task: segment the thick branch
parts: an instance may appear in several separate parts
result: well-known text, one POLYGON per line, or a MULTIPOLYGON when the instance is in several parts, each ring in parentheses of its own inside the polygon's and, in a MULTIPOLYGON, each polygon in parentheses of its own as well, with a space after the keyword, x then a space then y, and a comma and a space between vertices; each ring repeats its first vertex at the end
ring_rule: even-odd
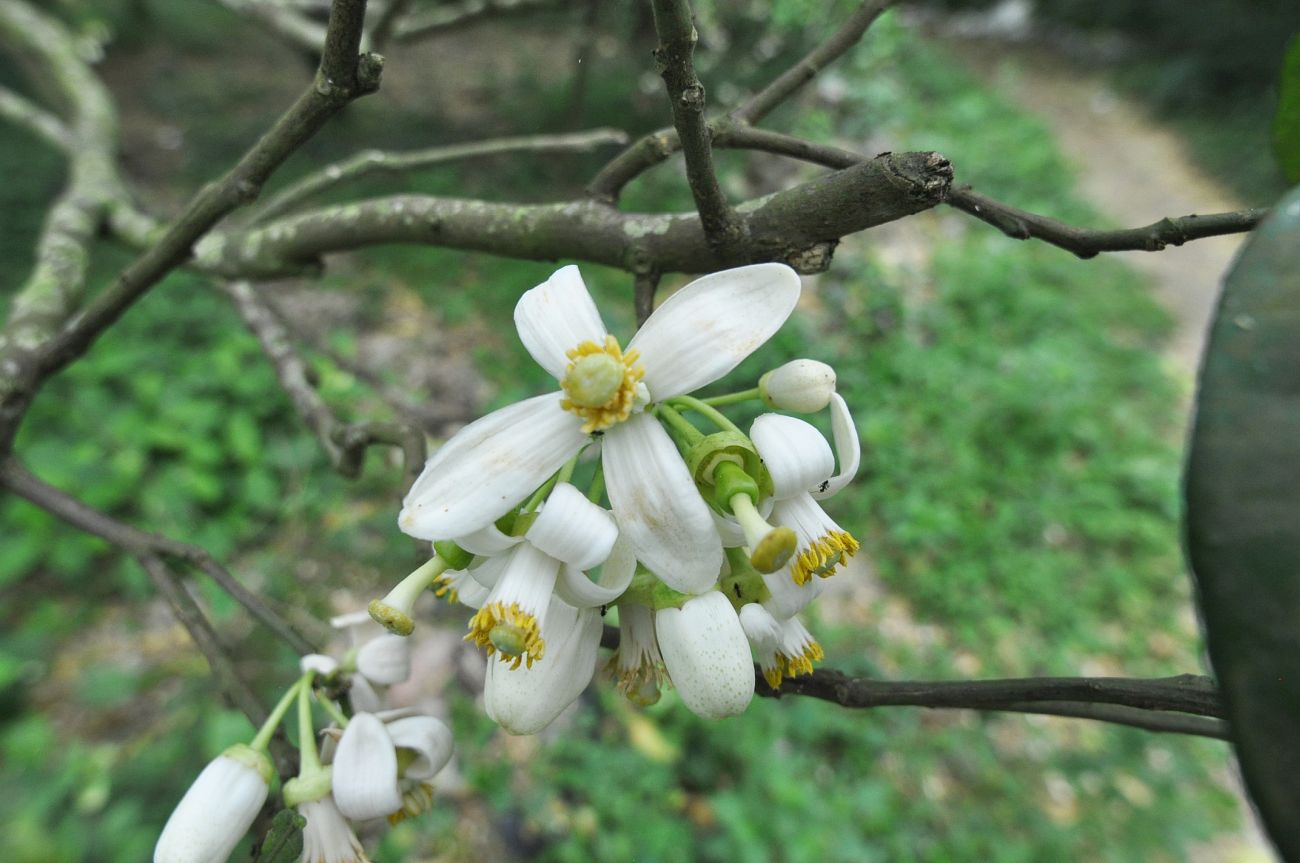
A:
POLYGON ((426 456, 425 435, 417 428, 394 423, 368 423, 346 424, 339 421, 315 389, 313 374, 295 348, 290 335, 278 314, 259 297, 253 285, 244 281, 222 283, 221 289, 231 299, 244 322, 254 334, 274 368, 281 386, 289 396, 299 414, 317 438, 334 468, 347 478, 355 478, 361 474, 365 452, 372 444, 394 445, 402 450, 407 488, 412 483, 424 466, 426 456))
POLYGON ((634 305, 638 328, 647 321, 654 309, 655 298, 661 274, 653 271, 635 273, 634 286, 634 305))
POLYGON ((653 0, 654 22, 660 41, 655 53, 668 94, 678 141, 684 153, 687 178, 707 241, 722 263, 738 262, 744 259, 745 233, 744 221, 730 205, 720 187, 713 164, 709 131, 704 116, 706 100, 704 87, 693 69, 693 53, 698 37, 687 0, 653 0))
MULTIPOLYGON (((415 195, 402 195, 365 200, 284 218, 239 234, 214 238, 198 262, 204 268, 236 278, 270 277, 292 270, 327 253, 385 243, 412 242, 534 260, 579 259, 623 268, 631 272, 708 272, 725 266, 706 240, 697 214, 631 214, 591 201, 520 205, 415 195)), ((932 153, 888 154, 740 206, 749 224, 748 261, 786 261, 802 272, 820 272, 829 264, 830 252, 840 237, 927 209, 944 200, 952 171, 944 157, 932 153)))
POLYGON ((332 6, 320 68, 312 85, 225 177, 205 187, 166 230, 165 234, 57 334, 41 345, 32 362, 0 367, 0 454, 8 450, 22 414, 41 382, 83 354, 103 331, 114 323, 137 299, 190 256, 192 245, 230 211, 256 198, 266 180, 283 161, 346 103, 377 88, 382 64, 378 56, 357 54, 366 0, 336 0, 332 6))
POLYGON ((416 170, 456 161, 520 152, 542 153, 561 152, 584 152, 602 146, 627 143, 627 134, 617 129, 595 129, 589 131, 558 135, 542 135, 494 139, 407 152, 367 150, 308 175, 280 192, 258 209, 255 222, 262 223, 291 209, 305 199, 345 183, 375 174, 394 174, 416 170))
POLYGON ((197 567, 219 584, 227 593, 299 654, 318 652, 312 644, 243 585, 204 549, 166 537, 148 533, 115 520, 35 477, 15 460, 10 458, 0 462, 0 488, 6 488, 72 525, 123 549, 139 559, 162 556, 181 560, 197 567))
POLYGON ((742 124, 757 124, 774 109, 815 77, 820 71, 840 57, 858 42, 873 23, 896 0, 865 0, 838 30, 793 66, 731 113, 731 118, 742 124))
POLYGON ((953 190, 948 200, 949 204, 994 226, 1008 236, 1018 239, 1036 238, 1071 252, 1081 258, 1091 258, 1102 252, 1127 251, 1161 251, 1170 245, 1179 246, 1191 240, 1252 230, 1267 213, 1266 209, 1256 208, 1233 212, 1165 218, 1146 226, 1126 229, 1097 230, 1074 227, 1059 221, 1015 208, 974 192, 968 188, 953 190))

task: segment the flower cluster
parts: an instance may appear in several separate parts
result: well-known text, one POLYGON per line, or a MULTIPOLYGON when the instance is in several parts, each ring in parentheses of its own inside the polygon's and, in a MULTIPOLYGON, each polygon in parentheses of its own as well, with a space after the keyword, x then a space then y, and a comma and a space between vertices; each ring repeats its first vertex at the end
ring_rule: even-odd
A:
POLYGON ((475 609, 466 638, 500 660, 488 663, 485 709, 507 731, 525 734, 540 731, 583 691, 595 674, 603 619, 617 619, 621 644, 608 665, 620 690, 637 703, 653 703, 665 682, 674 685, 687 707, 703 716, 718 718, 742 712, 754 694, 754 656, 771 687, 810 670, 823 651, 797 616, 859 545, 817 503, 843 488, 858 470, 857 432, 829 365, 800 359, 767 373, 749 390, 700 400, 691 394, 723 377, 776 332, 795 307, 801 290, 797 274, 782 264, 758 264, 703 276, 665 300, 625 347, 609 333, 575 266, 565 267, 522 296, 513 315, 520 338, 532 357, 557 380, 560 389, 500 409, 463 428, 432 456, 404 501, 398 525, 411 536, 433 542, 436 555, 369 608, 373 617, 399 636, 411 633, 414 602, 427 589, 475 609), (763 413, 744 432, 718 408, 751 401, 778 411, 810 413, 829 409, 834 448, 813 425, 782 413, 763 413))
POLYGON ((169 819, 155 848, 154 863, 223 863, 247 831, 269 795, 274 769, 267 753, 273 734, 296 703, 300 771, 281 788, 284 805, 300 815, 302 848, 299 863, 369 863, 352 824, 382 817, 394 823, 429 809, 433 801, 432 778, 451 760, 453 735, 442 721, 409 709, 385 709, 384 687, 407 680, 410 672, 409 640, 382 632, 365 612, 334 618, 333 626, 347 631, 352 643, 342 661, 315 654, 301 658, 301 676, 286 692, 252 742, 230 747, 201 772, 169 819), (320 732, 324 742, 318 749, 312 699, 334 721, 320 732))

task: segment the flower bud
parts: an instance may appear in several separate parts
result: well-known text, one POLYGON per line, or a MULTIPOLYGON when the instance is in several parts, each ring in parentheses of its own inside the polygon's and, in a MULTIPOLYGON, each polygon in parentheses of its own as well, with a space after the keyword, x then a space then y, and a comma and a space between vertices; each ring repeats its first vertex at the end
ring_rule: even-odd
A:
POLYGON ((238 743, 231 747, 207 765, 196 779, 169 818, 155 847, 154 863, 224 863, 240 840, 248 831, 266 799, 273 770, 267 754, 238 743))
POLYGON ((735 610, 727 599, 717 591, 711 591, 686 601, 681 608, 665 608, 656 612, 656 634, 661 655, 668 674, 686 706, 700 717, 718 719, 742 713, 753 697, 755 677, 747 638, 735 610))
POLYGON ((820 411, 828 405, 836 388, 836 375, 834 369, 825 363, 809 359, 796 359, 767 373, 760 378, 759 389, 763 401, 771 408, 806 413, 820 411))

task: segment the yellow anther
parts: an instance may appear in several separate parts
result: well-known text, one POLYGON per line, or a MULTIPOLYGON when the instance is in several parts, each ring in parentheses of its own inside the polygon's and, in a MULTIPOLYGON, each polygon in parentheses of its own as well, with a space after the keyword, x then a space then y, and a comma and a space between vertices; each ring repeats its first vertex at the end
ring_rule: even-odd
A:
POLYGON ((585 420, 581 430, 585 433, 602 431, 629 418, 635 403, 637 386, 644 375, 644 369, 639 363, 639 352, 634 349, 624 353, 615 337, 607 334, 603 346, 591 341, 585 341, 566 353, 571 361, 560 383, 566 395, 560 406, 585 420))
POLYGON ((834 575, 839 565, 859 550, 859 543, 846 531, 833 531, 815 540, 805 549, 799 552, 791 568, 793 581, 800 585, 806 584, 814 574, 824 578, 834 575))
POLYGON ((483 606, 469 621, 469 632, 465 637, 465 641, 472 641, 484 649, 489 657, 498 652, 502 662, 511 662, 512 671, 525 662, 529 668, 544 655, 545 643, 540 634, 540 627, 534 616, 521 608, 518 603, 506 604, 499 602, 483 606))

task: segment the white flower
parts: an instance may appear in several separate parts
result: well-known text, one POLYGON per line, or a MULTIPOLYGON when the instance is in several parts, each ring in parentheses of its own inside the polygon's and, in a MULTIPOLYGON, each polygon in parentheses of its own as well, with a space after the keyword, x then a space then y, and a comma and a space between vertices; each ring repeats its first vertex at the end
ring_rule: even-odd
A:
POLYGON ((648 606, 630 602, 624 602, 619 604, 619 646, 608 664, 617 681, 617 688, 632 702, 646 706, 656 703, 660 697, 660 688, 665 676, 663 661, 656 638, 653 610, 648 606))
POLYGON ((155 847, 154 863, 224 863, 242 837, 246 834, 267 797, 273 770, 267 755, 243 744, 232 746, 207 765, 196 779, 169 818, 155 847))
POLYGON ((303 832, 303 850, 298 863, 370 863, 355 833, 338 808, 331 795, 327 794, 320 799, 302 802, 297 806, 298 812, 307 820, 303 832))
POLYGON ((543 631, 549 643, 547 661, 534 666, 514 667, 501 663, 491 663, 487 670, 484 693, 485 708, 490 717, 511 734, 524 735, 539 733, 577 699, 590 682, 595 670, 602 626, 600 614, 595 608, 578 609, 554 597, 546 614, 543 631))
POLYGON ((537 362, 562 382, 563 390, 505 407, 465 427, 434 455, 406 498, 399 522, 404 531, 422 539, 449 539, 477 532, 519 504, 584 446, 590 433, 601 432, 604 476, 615 519, 637 558, 675 589, 696 594, 713 586, 721 563, 721 548, 709 512, 672 440, 655 419, 641 410, 647 404, 687 393, 723 377, 778 329, 793 309, 801 289, 796 274, 783 264, 759 264, 713 274, 694 281, 660 305, 623 352, 607 330, 575 267, 561 268, 545 283, 523 294, 514 315, 521 340, 537 362))
MULTIPOLYGON (((516 670, 523 661, 529 668, 545 654, 544 622, 554 592, 559 591, 570 605, 585 608, 610 603, 626 588, 635 572, 635 561, 625 543, 617 546, 624 551, 612 557, 619 534, 610 515, 568 483, 559 483, 551 492, 522 540, 495 560, 470 571, 474 577, 492 589, 471 620, 467 639, 511 662, 516 670), (604 563, 601 585, 592 582, 582 572, 604 563)), ((470 545, 481 548, 503 546, 500 538, 487 533, 498 530, 491 525, 470 538, 470 545)))
POLYGON ((656 612, 656 632, 658 645, 669 677, 689 709, 705 718, 721 718, 742 713, 752 698, 754 691, 754 671, 748 642, 736 612, 727 598, 717 591, 711 591, 686 601, 681 608, 665 608, 656 612))
POLYGON ((829 404, 836 388, 836 375, 834 369, 825 363, 809 359, 796 359, 764 374, 759 381, 760 396, 768 406, 776 409, 807 413, 819 412, 829 404))
MULTIPOLYGON (((360 711, 374 711, 381 708, 384 701, 374 686, 386 686, 403 682, 410 677, 410 639, 387 633, 365 610, 332 617, 330 622, 333 627, 347 632, 351 646, 349 652, 350 658, 344 667, 353 669, 349 693, 353 708, 360 711)), ((317 670, 318 661, 313 661, 313 670, 317 670)))
POLYGON ((430 716, 399 716, 386 723, 379 715, 359 711, 350 719, 333 754, 333 794, 340 812, 351 819, 364 820, 384 816, 400 818, 404 814, 415 814, 431 802, 431 792, 426 782, 445 766, 452 754, 452 734, 442 722, 430 716), (408 751, 409 762, 404 770, 399 770, 398 748, 408 751))
POLYGON ((739 614, 741 624, 752 645, 767 683, 774 689, 779 687, 783 679, 813 673, 812 663, 825 657, 822 648, 798 618, 792 616, 779 621, 762 605, 752 603, 743 606, 739 614))
POLYGON ((833 575, 840 563, 856 552, 859 546, 856 540, 831 519, 813 499, 812 493, 824 487, 834 469, 834 457, 824 438, 813 426, 799 419, 778 414, 763 414, 751 426, 750 434, 772 477, 775 503, 771 514, 775 521, 792 529, 797 537, 796 550, 787 569, 795 585, 804 585, 815 575, 825 578, 833 575))

